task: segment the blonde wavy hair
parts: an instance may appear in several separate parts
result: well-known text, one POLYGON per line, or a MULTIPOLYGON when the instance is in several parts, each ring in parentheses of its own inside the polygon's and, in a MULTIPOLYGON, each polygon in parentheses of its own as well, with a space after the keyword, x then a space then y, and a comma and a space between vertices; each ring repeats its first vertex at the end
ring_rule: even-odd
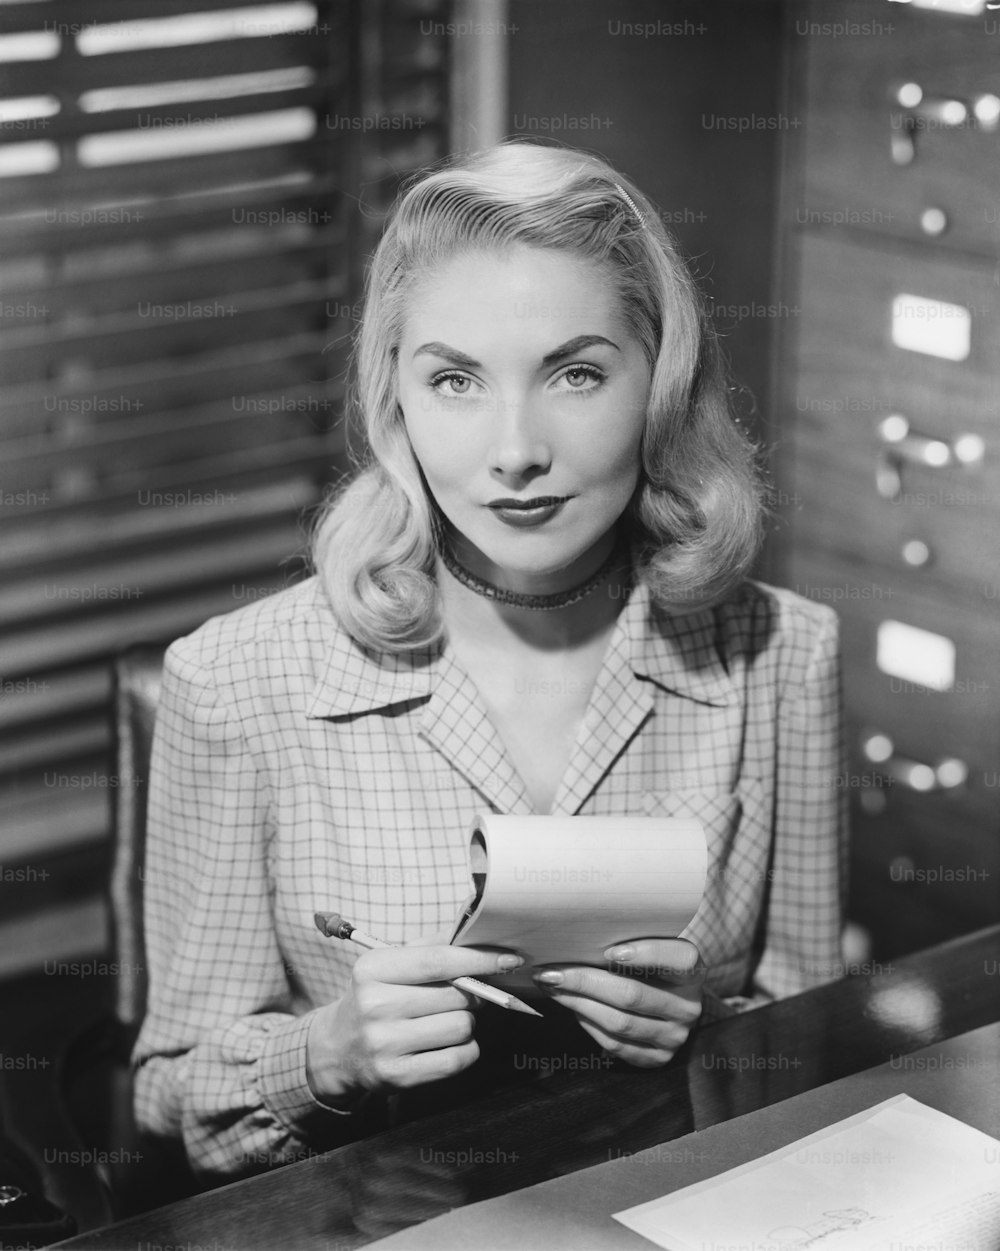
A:
POLYGON ((400 653, 437 642, 443 633, 435 575, 436 513, 408 439, 397 395, 397 355, 410 295, 422 277, 462 251, 528 246, 562 251, 606 265, 613 275, 624 314, 651 367, 651 383, 638 484, 622 520, 638 555, 637 575, 648 581, 654 601, 666 610, 684 612, 719 601, 745 577, 759 549, 764 508, 758 450, 735 420, 725 363, 703 299, 653 204, 632 184, 599 157, 579 151, 512 140, 418 178, 397 200, 367 271, 364 310, 354 347, 348 421, 365 433, 367 447, 361 456, 351 455, 356 474, 332 493, 315 520, 312 559, 340 623, 363 647, 400 653))

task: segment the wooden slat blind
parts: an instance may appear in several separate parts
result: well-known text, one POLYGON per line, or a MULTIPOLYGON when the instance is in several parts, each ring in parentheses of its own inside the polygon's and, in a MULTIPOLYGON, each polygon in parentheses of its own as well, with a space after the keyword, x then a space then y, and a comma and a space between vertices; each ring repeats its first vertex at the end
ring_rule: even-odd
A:
POLYGON ((0 865, 50 885, 4 890, 0 912, 27 926, 63 867, 72 868, 71 898, 94 897, 92 948, 104 923, 96 902, 114 783, 108 738, 109 658, 130 641, 170 638, 291 582, 302 570, 303 514, 345 467, 342 413, 344 365, 360 293, 363 259, 402 176, 446 153, 449 0, 142 0, 0 2, 0 812, 0 865))

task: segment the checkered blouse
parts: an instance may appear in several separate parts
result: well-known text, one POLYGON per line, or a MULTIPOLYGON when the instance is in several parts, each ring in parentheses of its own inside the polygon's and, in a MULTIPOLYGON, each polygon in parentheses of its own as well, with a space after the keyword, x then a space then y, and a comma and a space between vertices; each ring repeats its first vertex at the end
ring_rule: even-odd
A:
MULTIPOLYGON (((152 1132, 182 1137, 195 1171, 230 1178, 300 1156, 316 1130, 351 1120, 316 1102, 306 1081, 306 1040, 311 1010, 343 994, 357 949, 322 937, 311 920, 315 910, 336 910, 392 944, 449 928, 468 893, 467 832, 477 811, 530 814, 532 805, 474 686, 446 646, 397 656, 364 652, 339 626, 315 578, 212 621, 169 648, 153 749, 145 891, 150 1006, 135 1049, 137 1118, 152 1132)), ((721 997, 783 996, 837 976, 843 877, 844 828, 836 617, 830 609, 780 589, 749 582, 722 606, 676 618, 655 611, 646 585, 638 584, 620 615, 552 812, 559 815, 648 814, 699 818, 709 840, 709 885, 700 909, 685 933, 711 968, 707 984, 721 997)))

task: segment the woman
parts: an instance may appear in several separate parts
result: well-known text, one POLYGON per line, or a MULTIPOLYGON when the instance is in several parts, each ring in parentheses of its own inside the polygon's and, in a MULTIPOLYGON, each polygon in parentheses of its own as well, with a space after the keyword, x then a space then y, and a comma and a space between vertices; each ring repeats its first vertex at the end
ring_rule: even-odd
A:
POLYGON ((372 262, 357 353, 357 405, 371 447, 367 463, 321 518, 315 541, 316 578, 209 623, 169 649, 154 750, 145 887, 151 1003, 136 1050, 139 1122, 156 1134, 182 1137, 196 1172, 230 1178, 357 1134, 373 1092, 411 1091, 470 1070, 484 1041, 471 998, 448 981, 509 969, 518 957, 449 947, 442 940, 468 893, 467 832, 475 812, 694 816, 704 823, 710 848, 709 889, 683 939, 651 938, 608 953, 608 968, 534 969, 538 990, 560 1006, 579 1040, 607 1056, 647 1068, 668 1063, 702 1012, 702 984, 735 1004, 794 992, 831 976, 838 957, 842 865, 836 617, 826 608, 745 579, 759 544, 762 507, 754 447, 732 416, 717 341, 689 275, 649 201, 601 160, 578 152, 512 142, 420 180, 401 198, 372 262), (311 918, 332 908, 396 947, 366 952, 322 938, 311 918))

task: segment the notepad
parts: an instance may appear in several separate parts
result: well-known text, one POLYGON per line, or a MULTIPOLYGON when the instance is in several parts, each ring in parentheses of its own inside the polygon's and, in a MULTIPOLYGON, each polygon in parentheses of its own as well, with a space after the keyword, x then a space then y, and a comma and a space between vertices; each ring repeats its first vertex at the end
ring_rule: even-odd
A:
POLYGON ((703 896, 707 871, 707 849, 704 829, 698 820, 654 817, 562 817, 479 814, 470 829, 470 869, 477 889, 460 912, 451 936, 452 944, 513 949, 526 960, 522 972, 503 978, 503 986, 531 986, 530 966, 560 962, 606 966, 605 948, 640 938, 679 936, 694 917, 703 896))
POLYGON ((904 1094, 890 1099, 761 1158, 661 1198, 614 1214, 614 1218, 668 1251, 694 1251, 731 1246, 747 1251, 960 1251, 997 1251, 1000 1246, 1000 1141, 904 1094))

